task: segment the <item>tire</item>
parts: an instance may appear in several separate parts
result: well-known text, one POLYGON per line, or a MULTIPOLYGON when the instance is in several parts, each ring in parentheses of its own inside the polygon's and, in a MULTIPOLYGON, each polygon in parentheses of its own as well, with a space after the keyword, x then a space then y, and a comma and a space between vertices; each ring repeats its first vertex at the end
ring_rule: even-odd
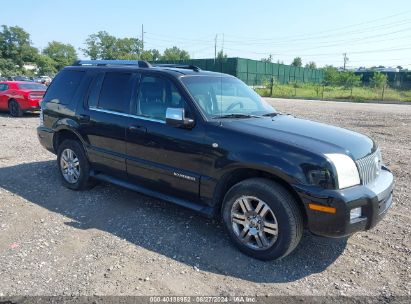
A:
POLYGON ((70 189, 75 190, 83 190, 91 188, 95 183, 90 177, 90 166, 83 147, 79 141, 68 139, 62 142, 58 147, 57 152, 57 162, 62 182, 64 186, 70 189), (68 168, 72 170, 73 175, 64 170, 68 168), (72 152, 73 154, 73 162, 68 159, 72 152), (64 164, 68 165, 71 164, 71 166, 64 168, 64 164))
POLYGON ((288 255, 296 248, 300 241, 303 230, 303 218, 296 199, 284 188, 277 183, 267 179, 259 178, 253 178, 241 182, 233 186, 227 193, 224 198, 222 209, 222 216, 224 224, 233 242, 241 251, 250 256, 262 260, 267 260, 280 259, 288 255))
POLYGON ((15 117, 19 117, 23 116, 24 113, 21 108, 19 104, 15 99, 9 101, 9 111, 11 116, 15 117))

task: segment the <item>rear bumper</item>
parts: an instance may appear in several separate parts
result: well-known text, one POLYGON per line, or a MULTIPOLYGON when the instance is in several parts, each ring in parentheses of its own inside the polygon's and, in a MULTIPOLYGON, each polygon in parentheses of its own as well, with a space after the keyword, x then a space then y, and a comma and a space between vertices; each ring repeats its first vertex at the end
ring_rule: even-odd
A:
POLYGON ((55 154, 53 143, 54 131, 51 129, 47 128, 43 126, 39 126, 38 128, 37 126, 37 133, 40 144, 46 149, 51 152, 55 154))
POLYGON ((391 172, 387 168, 383 168, 379 176, 373 183, 366 185, 361 185, 339 190, 318 189, 317 187, 295 187, 305 206, 307 217, 307 225, 309 230, 315 234, 330 237, 343 237, 359 231, 367 230, 373 228, 385 215, 392 204, 392 196, 394 184, 394 178, 391 172), (307 206, 311 203, 331 207, 336 209, 334 214, 313 210, 307 206), (351 209, 361 207, 361 217, 351 220, 350 215, 351 209))
POLYGON ((40 110, 40 101, 42 100, 36 99, 26 99, 22 101, 21 100, 20 105, 21 109, 25 112, 29 112, 38 111, 40 110))
POLYGON ((33 107, 24 108, 23 111, 26 112, 33 112, 40 111, 41 109, 41 108, 37 106, 33 106, 33 107))

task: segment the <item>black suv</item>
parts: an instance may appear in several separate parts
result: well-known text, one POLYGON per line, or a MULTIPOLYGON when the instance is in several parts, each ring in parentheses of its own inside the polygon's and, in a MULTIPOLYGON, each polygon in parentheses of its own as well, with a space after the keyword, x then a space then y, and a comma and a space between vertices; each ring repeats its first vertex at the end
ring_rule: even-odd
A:
POLYGON ((382 163, 380 151, 374 141, 363 135, 340 128, 301 119, 279 113, 251 89, 238 79, 229 75, 204 71, 194 66, 163 65, 154 67, 143 61, 82 61, 64 69, 55 77, 41 104, 41 124, 38 128, 38 138, 44 147, 57 155, 57 161, 64 186, 76 190, 85 189, 98 180, 115 184, 192 209, 208 216, 221 217, 234 243, 244 252, 258 259, 272 259, 284 257, 295 249, 300 240, 304 226, 317 235, 333 237, 345 236, 357 231, 370 229, 380 220, 392 203, 393 175, 382 163))

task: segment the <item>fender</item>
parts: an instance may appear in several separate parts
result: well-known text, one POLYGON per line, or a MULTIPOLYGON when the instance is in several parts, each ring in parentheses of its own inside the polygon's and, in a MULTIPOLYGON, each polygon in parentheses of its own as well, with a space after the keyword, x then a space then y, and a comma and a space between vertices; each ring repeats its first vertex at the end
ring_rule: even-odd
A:
POLYGON ((226 191, 236 183, 248 178, 255 177, 265 177, 279 181, 289 189, 293 189, 293 185, 305 185, 309 184, 307 173, 312 170, 320 167, 323 168, 328 165, 325 158, 318 154, 307 150, 295 145, 282 141, 258 137, 221 128, 216 131, 217 127, 215 126, 208 129, 209 130, 207 142, 214 142, 221 143, 220 148, 205 152, 208 165, 201 178, 200 191, 200 196, 205 203, 210 205, 217 206, 221 203, 226 191))
POLYGON ((54 131, 53 140, 53 145, 55 144, 56 136, 61 131, 68 131, 74 134, 81 142, 83 146, 86 153, 87 154, 89 144, 85 141, 83 137, 79 134, 77 130, 79 126, 78 122, 73 119, 68 118, 64 118, 59 120, 58 120, 54 123, 52 127, 54 131))

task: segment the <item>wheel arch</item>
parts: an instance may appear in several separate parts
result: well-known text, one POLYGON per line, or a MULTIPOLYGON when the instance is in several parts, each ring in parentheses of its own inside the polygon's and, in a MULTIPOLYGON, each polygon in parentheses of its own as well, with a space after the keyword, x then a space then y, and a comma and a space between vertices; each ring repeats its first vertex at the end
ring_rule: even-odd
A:
POLYGON ((15 98, 11 97, 10 96, 7 102, 7 103, 9 107, 10 102, 13 101, 17 101, 15 98))
POLYGON ((305 208, 303 203, 301 199, 295 190, 290 184, 290 183, 278 174, 259 169, 249 168, 236 168, 226 173, 220 180, 215 189, 214 196, 215 210, 219 217, 222 210, 224 198, 229 189, 238 183, 247 179, 259 177, 271 180, 279 184, 283 187, 294 197, 297 202, 305 223, 307 220, 307 216, 305 208))
POLYGON ((54 132, 53 139, 53 148, 56 153, 57 151, 59 146, 64 140, 69 139, 79 141, 84 147, 84 143, 81 137, 76 131, 71 128, 65 127, 60 127, 54 132))

